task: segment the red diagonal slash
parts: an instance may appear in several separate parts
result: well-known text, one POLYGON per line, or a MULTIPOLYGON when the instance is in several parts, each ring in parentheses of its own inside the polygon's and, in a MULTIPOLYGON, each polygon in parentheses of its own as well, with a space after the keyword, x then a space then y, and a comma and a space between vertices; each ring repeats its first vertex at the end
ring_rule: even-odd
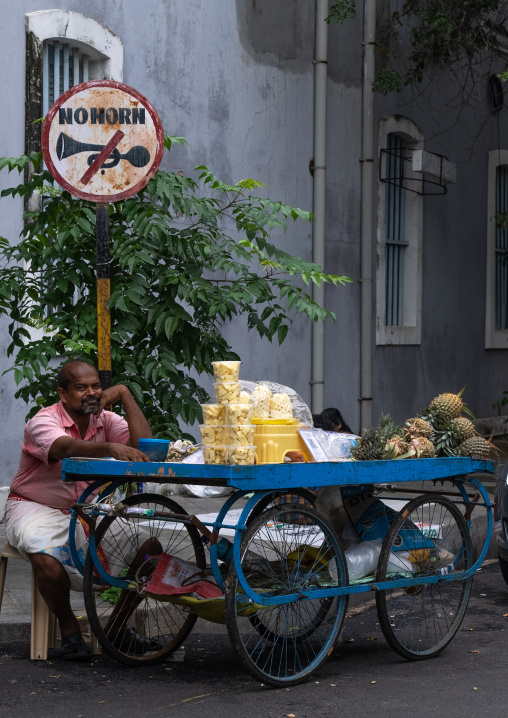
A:
POLYGON ((83 185, 87 185, 92 178, 100 168, 124 136, 124 133, 120 130, 117 131, 97 157, 93 162, 80 180, 83 185))

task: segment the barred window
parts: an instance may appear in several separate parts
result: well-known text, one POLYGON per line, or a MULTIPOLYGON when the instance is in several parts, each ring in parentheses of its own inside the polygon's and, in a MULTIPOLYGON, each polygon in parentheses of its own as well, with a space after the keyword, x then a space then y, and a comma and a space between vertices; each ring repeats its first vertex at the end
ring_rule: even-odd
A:
POLYGON ((69 44, 51 40, 43 43, 43 79, 42 83, 43 107, 43 116, 45 116, 56 99, 70 88, 89 79, 89 56, 81 52, 79 48, 73 47, 69 44))
POLYGON ((496 172, 496 216, 495 239, 495 327, 496 331, 508 329, 508 166, 498 166, 496 172))
POLYGON ((391 132, 388 136, 387 151, 387 182, 385 204, 386 249, 386 263, 385 286, 386 299, 385 314, 385 325, 394 326, 403 325, 404 275, 405 250, 408 244, 405 238, 405 204, 406 192, 402 184, 405 142, 401 137, 391 132))

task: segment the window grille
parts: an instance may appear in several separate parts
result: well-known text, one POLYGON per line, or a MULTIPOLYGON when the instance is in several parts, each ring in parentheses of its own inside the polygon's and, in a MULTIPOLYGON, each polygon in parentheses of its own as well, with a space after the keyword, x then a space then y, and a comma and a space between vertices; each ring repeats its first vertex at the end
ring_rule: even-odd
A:
POLYGON ((496 223, 495 238, 495 325, 496 331, 508 329, 508 228, 505 223, 508 218, 508 166, 497 166, 496 177, 496 214, 495 219, 496 223))
POLYGON ((89 58, 77 48, 72 48, 68 44, 55 41, 45 41, 43 47, 43 116, 45 116, 56 99, 70 88, 82 82, 88 81, 88 66, 89 58))
POLYGON ((390 326, 399 326, 403 324, 403 311, 404 269, 405 251, 408 244, 405 238, 405 196, 406 192, 402 184, 405 143, 401 137, 394 133, 389 133, 387 139, 387 145, 386 172, 387 176, 385 210, 386 242, 386 263, 385 286, 386 297, 385 308, 385 325, 390 326))

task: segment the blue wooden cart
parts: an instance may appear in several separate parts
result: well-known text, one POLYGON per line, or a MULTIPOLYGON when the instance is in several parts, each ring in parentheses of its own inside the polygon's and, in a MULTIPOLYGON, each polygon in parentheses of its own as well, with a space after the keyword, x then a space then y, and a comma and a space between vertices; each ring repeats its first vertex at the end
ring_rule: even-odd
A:
POLYGON ((291 685, 306 679, 328 658, 340 636, 350 594, 374 591, 381 628, 390 644, 404 658, 416 660, 438 655, 457 632, 467 607, 473 575, 485 558, 492 532, 491 501, 479 478, 497 468, 491 462, 462 458, 439 458, 390 461, 228 466, 167 463, 134 463, 105 460, 64 460, 63 481, 90 482, 71 514, 70 542, 75 562, 83 573, 85 603, 90 624, 106 653, 129 665, 161 662, 180 646, 190 632, 198 616, 225 623, 233 646, 250 672, 267 685, 291 685), (426 482, 430 488, 397 487, 405 495, 399 512, 392 512, 374 575, 349 582, 347 558, 332 527, 312 506, 313 496, 303 487, 328 486, 355 487, 360 491, 374 484, 396 486, 406 482, 426 482), (225 502, 215 521, 205 522, 187 514, 174 500, 157 494, 134 493, 117 505, 104 502, 125 484, 146 481, 225 486, 237 489, 225 502), (470 534, 471 512, 481 506, 486 515, 486 537, 482 548, 475 551, 470 534), (159 579, 171 581, 179 569, 185 585, 196 587, 189 596, 189 587, 162 592, 159 579), (89 549, 85 560, 75 539, 77 520, 89 534, 89 549), (227 515, 239 499, 249 496, 239 515, 231 522, 227 515), (284 504, 288 493, 294 498, 284 504))

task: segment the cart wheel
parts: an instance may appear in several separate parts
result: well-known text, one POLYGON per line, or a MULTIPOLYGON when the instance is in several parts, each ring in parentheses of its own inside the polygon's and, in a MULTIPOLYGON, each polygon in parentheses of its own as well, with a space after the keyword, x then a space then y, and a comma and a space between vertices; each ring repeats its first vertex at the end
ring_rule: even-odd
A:
POLYGON ((473 565, 473 550, 471 538, 464 518, 454 503, 436 494, 429 494, 410 501, 393 522, 382 546, 376 580, 380 582, 394 578, 407 578, 414 575, 415 584, 409 587, 389 589, 376 593, 376 601, 380 625, 390 646, 403 657, 410 660, 420 660, 438 655, 451 640, 459 628, 468 604, 472 583, 472 576, 463 580, 459 576, 473 565), (428 579, 439 577, 438 583, 417 583, 420 577, 428 579))
POLYGON ((301 505, 307 505, 303 502, 307 502, 313 508, 315 504, 316 494, 305 488, 293 489, 290 494, 286 491, 275 491, 263 497, 253 508, 246 521, 247 526, 250 526, 254 520, 258 518, 267 508, 271 508, 276 500, 278 505, 289 503, 300 503, 298 499, 303 499, 301 505))
MULTIPOLYGON (((171 603, 137 593, 135 579, 136 572, 150 555, 159 555, 162 551, 193 563, 200 569, 206 568, 205 554, 198 530, 192 525, 183 525, 148 517, 104 517, 98 525, 96 532, 96 548, 102 564, 110 575, 132 581, 127 588, 106 587, 97 585, 94 581, 94 567, 91 552, 87 554, 84 573, 84 599, 90 625, 103 649, 113 658, 127 665, 149 665, 161 662, 179 647, 191 631, 197 616, 171 603)), ((122 503, 129 507, 137 507, 181 514, 187 513, 176 502, 156 494, 140 494, 124 499, 122 503)), ((147 577, 150 572, 150 564, 145 562, 147 577)))
POLYGON ((231 564, 226 584, 225 611, 229 637, 244 664, 254 677, 271 686, 293 685, 304 681, 323 663, 331 652, 340 632, 346 612, 348 600, 347 595, 313 598, 306 598, 319 588, 345 586, 349 584, 346 563, 335 534, 322 517, 313 509, 297 504, 285 504, 268 510, 247 528, 241 544, 241 567, 249 585, 259 596, 280 597, 290 594, 299 594, 299 599, 265 607, 247 599, 238 579, 234 564, 231 564))

